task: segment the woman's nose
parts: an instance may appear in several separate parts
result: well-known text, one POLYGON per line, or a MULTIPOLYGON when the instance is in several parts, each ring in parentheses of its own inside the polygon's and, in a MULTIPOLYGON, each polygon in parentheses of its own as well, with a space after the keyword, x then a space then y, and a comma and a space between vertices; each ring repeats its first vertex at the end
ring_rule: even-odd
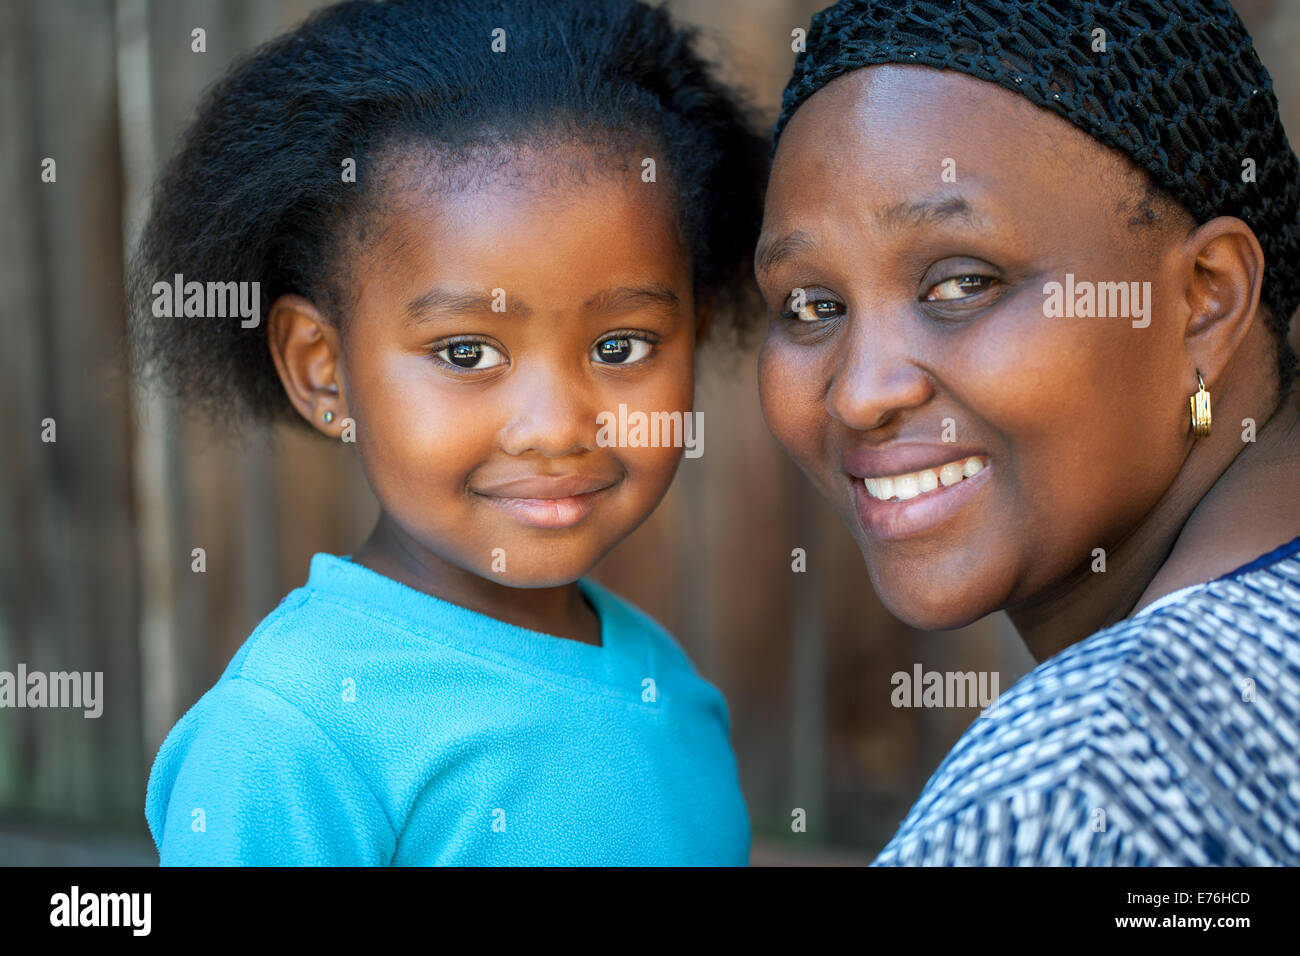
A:
POLYGON ((914 359, 914 343, 909 342, 907 324, 912 320, 904 317, 874 316, 853 321, 833 361, 830 384, 826 396, 826 407, 831 417, 856 431, 869 431, 888 423, 898 412, 923 405, 932 396, 933 388, 930 378, 914 359))

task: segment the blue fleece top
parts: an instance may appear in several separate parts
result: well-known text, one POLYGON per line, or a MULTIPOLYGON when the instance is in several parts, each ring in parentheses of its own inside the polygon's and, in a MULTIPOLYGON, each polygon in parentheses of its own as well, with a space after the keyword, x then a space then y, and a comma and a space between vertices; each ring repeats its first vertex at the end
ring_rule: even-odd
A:
POLYGON ((642 865, 746 865, 751 832, 729 738, 729 715, 723 696, 700 677, 673 638, 649 616, 588 579, 578 584, 601 618, 601 647, 526 630, 424 594, 339 556, 316 554, 305 586, 289 593, 240 648, 217 683, 174 725, 154 761, 148 784, 145 813, 163 865, 642 865))

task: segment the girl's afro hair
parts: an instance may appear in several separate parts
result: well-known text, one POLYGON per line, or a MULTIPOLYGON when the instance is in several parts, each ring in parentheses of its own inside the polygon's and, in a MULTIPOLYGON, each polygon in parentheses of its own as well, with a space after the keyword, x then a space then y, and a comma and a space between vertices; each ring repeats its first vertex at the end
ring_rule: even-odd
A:
POLYGON ((770 142, 758 134, 753 112, 713 76, 697 49, 695 31, 676 25, 663 9, 632 0, 352 0, 315 12, 301 26, 242 57, 204 96, 178 150, 160 176, 131 271, 131 329, 135 366, 179 397, 229 421, 236 410, 260 419, 301 421, 285 396, 268 348, 265 323, 244 329, 239 317, 155 317, 151 290, 156 282, 259 282, 261 317, 279 296, 295 292, 316 304, 334 322, 345 320, 348 298, 343 252, 382 203, 373 193, 387 173, 378 167, 402 149, 456 166, 533 142, 552 144, 566 136, 613 151, 636 142, 657 150, 657 178, 670 183, 693 268, 697 300, 714 304, 714 325, 742 332, 757 300, 750 267, 761 218, 770 142), (345 159, 355 160, 356 182, 343 181, 345 159))

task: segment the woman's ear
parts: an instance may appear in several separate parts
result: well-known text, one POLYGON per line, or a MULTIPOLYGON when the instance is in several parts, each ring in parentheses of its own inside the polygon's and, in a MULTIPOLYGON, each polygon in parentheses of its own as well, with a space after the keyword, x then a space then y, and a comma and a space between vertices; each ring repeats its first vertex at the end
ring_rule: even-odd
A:
POLYGON ((342 366, 339 337, 336 329, 309 300, 297 295, 283 295, 272 304, 268 319, 268 342, 277 371, 288 397, 300 414, 318 430, 331 437, 339 437, 348 414, 341 381, 342 366))
POLYGON ((1212 219, 1191 232, 1184 243, 1193 268, 1187 286, 1189 313, 1186 335, 1187 351, 1207 383, 1217 381, 1255 322, 1260 321, 1260 297, 1264 268, 1264 255, 1257 237, 1243 220, 1225 216, 1212 219))

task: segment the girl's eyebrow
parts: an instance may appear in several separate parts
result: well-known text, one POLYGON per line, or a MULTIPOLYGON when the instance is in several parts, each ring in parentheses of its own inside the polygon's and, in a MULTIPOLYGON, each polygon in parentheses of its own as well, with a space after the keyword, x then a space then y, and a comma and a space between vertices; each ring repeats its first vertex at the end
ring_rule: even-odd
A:
MULTIPOLYGON (((491 313, 495 302, 501 302, 501 297, 485 293, 465 293, 442 288, 434 288, 407 303, 405 325, 418 325, 438 318, 472 314, 491 313)), ((517 301, 511 301, 509 308, 511 313, 526 317, 531 311, 527 306, 517 301)))
POLYGON ((679 305, 679 299, 675 292, 663 285, 652 284, 643 286, 625 286, 601 291, 589 297, 583 304, 583 311, 602 313, 626 311, 638 308, 647 307, 657 309, 667 313, 675 313, 679 305))
MULTIPOLYGON (((495 311, 493 305, 501 301, 499 295, 458 292, 442 288, 435 288, 411 300, 406 307, 406 325, 418 325, 442 317, 500 312, 499 306, 495 311)), ((649 307, 674 315, 680 303, 679 296, 672 290, 658 283, 641 286, 626 286, 603 290, 587 298, 582 305, 583 312, 606 313, 627 311, 638 308, 649 307)), ((517 298, 510 301, 507 314, 519 317, 528 317, 532 312, 531 308, 517 298)))

